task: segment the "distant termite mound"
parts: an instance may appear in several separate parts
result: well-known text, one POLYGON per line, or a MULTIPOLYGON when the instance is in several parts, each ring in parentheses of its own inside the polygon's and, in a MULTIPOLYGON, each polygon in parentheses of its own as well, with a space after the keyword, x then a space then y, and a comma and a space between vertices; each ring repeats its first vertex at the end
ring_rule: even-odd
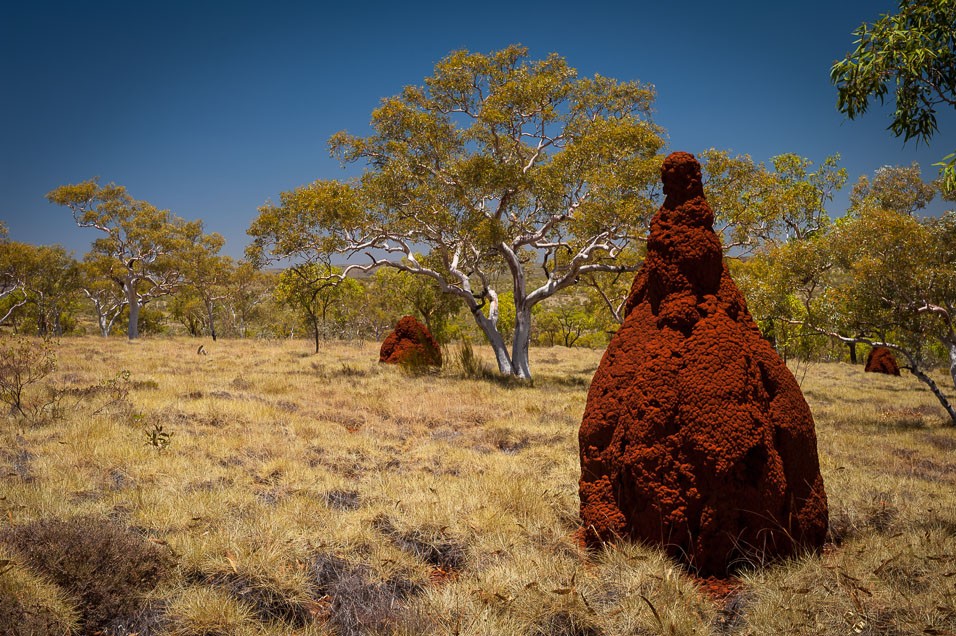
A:
POLYGON ((646 260, 634 281, 627 303, 624 323, 613 338, 592 381, 579 437, 581 466, 580 491, 583 540, 591 546, 622 538, 660 545, 704 576, 724 576, 749 563, 788 556, 822 547, 828 523, 827 503, 820 471, 813 417, 793 376, 754 323, 743 298, 724 265, 719 239, 712 228, 713 214, 704 196, 699 163, 691 154, 679 152, 668 156, 661 169, 666 200, 652 221, 646 260))
POLYGON ((411 316, 404 316, 399 320, 394 329, 386 338, 381 346, 379 362, 394 364, 405 364, 442 367, 442 357, 440 347, 424 324, 411 316))
POLYGON ((872 349, 868 355, 865 366, 865 372, 880 373, 889 375, 900 376, 900 369, 896 359, 892 352, 889 348, 876 346, 872 349))

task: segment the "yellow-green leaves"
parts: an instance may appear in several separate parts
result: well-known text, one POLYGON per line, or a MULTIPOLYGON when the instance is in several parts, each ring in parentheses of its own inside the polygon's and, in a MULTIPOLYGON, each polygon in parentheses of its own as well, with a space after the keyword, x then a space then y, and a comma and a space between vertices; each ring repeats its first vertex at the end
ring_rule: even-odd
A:
POLYGON ((936 190, 933 186, 922 181, 919 165, 914 162, 910 167, 895 166, 884 166, 875 172, 872 182, 865 177, 861 177, 854 186, 851 195, 851 211, 859 213, 866 209, 882 209, 910 215, 923 208, 934 198, 936 190))
POLYGON ((264 205, 249 232, 256 240, 249 255, 261 261, 289 258, 328 262, 332 254, 372 254, 371 268, 382 264, 382 252, 391 256, 390 266, 423 274, 401 261, 422 250, 442 261, 425 276, 442 278, 443 288, 463 301, 493 344, 501 372, 527 377, 527 341, 531 307, 593 270, 611 268, 618 253, 643 234, 652 211, 663 143, 662 130, 650 119, 654 87, 597 76, 584 79, 557 53, 533 61, 525 48, 517 45, 487 54, 457 51, 442 59, 421 86, 406 87, 401 94, 383 100, 371 117, 372 134, 360 137, 342 131, 330 139, 330 152, 346 163, 362 163, 365 171, 355 183, 320 182, 283 194, 279 205, 264 205), (521 359, 511 366, 498 329, 477 310, 487 291, 500 282, 513 296, 518 325, 514 347, 521 359), (550 270, 548 280, 532 291, 523 272, 525 263, 553 261, 559 251, 569 266, 550 270))
POLYGON ((259 208, 259 214, 247 231, 254 241, 247 249, 247 256, 253 261, 260 264, 295 255, 310 252, 325 254, 333 251, 343 244, 341 235, 364 223, 364 210, 354 188, 350 184, 333 181, 316 181, 311 184, 280 194, 280 205, 267 204, 259 208))
POLYGON ((715 227, 724 234, 724 249, 734 256, 752 254, 763 248, 781 244, 791 239, 804 239, 826 228, 829 223, 826 207, 834 192, 842 187, 846 180, 846 171, 838 166, 839 156, 828 157, 815 171, 811 161, 793 154, 785 154, 772 158, 772 168, 756 163, 747 155, 732 157, 728 152, 711 149, 701 153, 706 195, 715 212, 715 227))
POLYGON ((130 312, 129 339, 138 337, 137 317, 141 308, 152 298, 172 293, 182 282, 182 258, 184 253, 204 240, 208 240, 207 247, 221 246, 221 238, 211 237, 203 240, 201 221, 188 222, 147 202, 133 199, 122 186, 111 184, 102 186, 95 179, 78 184, 61 186, 47 194, 47 198, 52 202, 69 208, 79 226, 92 228, 100 232, 100 237, 93 241, 91 253, 99 263, 98 270, 122 287, 130 312))

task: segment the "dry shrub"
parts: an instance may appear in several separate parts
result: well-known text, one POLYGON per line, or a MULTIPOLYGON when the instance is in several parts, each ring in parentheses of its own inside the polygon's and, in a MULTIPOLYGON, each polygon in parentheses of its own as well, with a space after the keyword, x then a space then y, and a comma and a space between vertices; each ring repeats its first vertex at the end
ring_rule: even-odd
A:
POLYGON ((334 489, 327 492, 323 495, 324 502, 328 507, 336 510, 349 511, 356 510, 362 506, 360 492, 353 490, 334 489))
POLYGON ((52 341, 15 335, 0 337, 0 402, 8 404, 10 415, 23 419, 33 424, 44 422, 57 414, 57 402, 56 395, 47 379, 57 368, 56 344, 52 341))
POLYGON ((398 530, 387 517, 379 517, 373 524, 400 549, 421 559, 433 567, 440 568, 446 571, 454 571, 459 570, 465 566, 467 561, 467 552, 465 547, 459 542, 446 536, 442 529, 431 531, 415 528, 405 531, 398 530))
POLYGON ((0 627, 8 631, 4 631, 5 636, 59 636, 69 633, 58 616, 47 607, 39 604, 22 603, 13 595, 0 594, 0 627))
POLYGON ((326 553, 317 555, 312 559, 310 565, 317 591, 327 603, 325 614, 328 621, 341 636, 364 636, 371 633, 385 632, 404 621, 405 600, 419 591, 419 586, 407 578, 395 576, 386 580, 377 580, 371 569, 365 564, 353 564, 340 557, 326 553))
POLYGON ((257 576, 242 572, 230 572, 221 575, 206 577, 203 582, 225 590, 253 613, 259 620, 264 622, 279 621, 297 627, 303 627, 309 624, 316 611, 314 602, 306 598, 298 598, 287 590, 283 590, 280 585, 265 573, 257 576))
POLYGON ((83 404, 94 414, 108 412, 114 415, 127 418, 132 414, 133 408, 128 396, 134 384, 130 381, 130 372, 125 370, 112 377, 106 379, 97 384, 81 387, 66 387, 55 390, 63 408, 73 410, 83 404))
POLYGON ((532 631, 533 636, 605 636, 605 632, 585 616, 564 610, 547 614, 539 624, 532 631))
POLYGON ((142 594, 154 588, 171 568, 172 563, 167 550, 151 543, 117 523, 95 517, 78 517, 68 520, 53 519, 41 520, 11 528, 0 535, 0 540, 21 556, 30 568, 46 576, 76 600, 84 629, 91 633, 103 630, 135 613, 140 608, 142 594))
MULTIPOLYGON (((56 586, 28 571, 13 559, 0 558, 0 632, 6 636, 60 636, 71 633, 75 630, 77 619, 76 612, 64 595, 56 586)), ((0 551, 0 557, 11 556, 0 551)))
POLYGON ((474 351, 469 341, 462 341, 457 351, 456 360, 457 365, 465 378, 476 379, 488 379, 495 376, 494 372, 474 351))

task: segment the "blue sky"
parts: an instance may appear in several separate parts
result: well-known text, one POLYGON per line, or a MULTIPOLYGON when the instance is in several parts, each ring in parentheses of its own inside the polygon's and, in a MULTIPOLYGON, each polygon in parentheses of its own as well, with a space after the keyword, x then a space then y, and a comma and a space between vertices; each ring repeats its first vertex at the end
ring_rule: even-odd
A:
MULTIPOLYGON (((350 2, 328 6, 315 2, 53 2, 4 2, 0 19, 0 219, 9 226, 11 238, 32 243, 60 243, 82 256, 96 233, 75 227, 68 210, 48 204, 43 195, 56 186, 95 177, 127 186, 131 194, 188 219, 203 218, 207 229, 226 236, 226 253, 239 257, 248 241, 245 232, 260 205, 284 191, 320 178, 341 178, 348 175, 328 154, 326 139, 340 129, 363 135, 378 101, 424 79, 442 57, 456 48, 487 52, 521 42, 536 59, 557 51, 583 75, 599 75, 654 84, 658 92, 655 120, 667 130, 670 150, 730 149, 763 160, 792 151, 818 162, 838 151, 853 180, 884 165, 920 163, 925 177, 936 176, 931 164, 956 148, 956 115, 947 113, 931 146, 902 143, 887 132, 887 113, 876 111, 850 122, 835 110, 836 93, 829 81, 829 66, 852 48, 852 29, 898 6, 887 0, 777 2, 538 2, 350 2)), ((848 186, 832 205, 831 214, 840 214, 847 204, 848 186)))

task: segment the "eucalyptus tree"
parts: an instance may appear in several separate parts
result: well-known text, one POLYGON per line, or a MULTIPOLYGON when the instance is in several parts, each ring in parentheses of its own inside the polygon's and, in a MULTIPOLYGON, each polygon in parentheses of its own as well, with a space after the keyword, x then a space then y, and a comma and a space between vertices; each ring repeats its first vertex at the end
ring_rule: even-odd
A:
POLYGON ((749 155, 732 156, 728 151, 711 149, 700 153, 705 193, 715 214, 715 229, 722 238, 723 251, 730 256, 749 256, 793 240, 804 240, 825 229, 830 223, 827 206, 832 200, 834 193, 843 187, 847 178, 846 170, 839 166, 839 154, 828 157, 816 168, 811 160, 789 153, 772 157, 769 166, 753 161, 749 155))
POLYGON ((72 310, 73 300, 78 292, 78 270, 76 260, 60 245, 47 246, 0 239, 0 314, 0 322, 13 319, 15 328, 25 319, 34 323, 36 334, 41 336, 61 335, 64 329, 63 318, 72 310))
POLYGON ((92 228, 102 235, 93 242, 91 253, 98 260, 104 276, 119 285, 124 293, 129 314, 128 336, 130 340, 138 338, 140 311, 150 300, 173 293, 182 282, 181 257, 191 240, 201 228, 201 222, 187 222, 165 210, 161 210, 147 202, 133 199, 124 187, 113 184, 102 186, 94 179, 82 183, 62 186, 48 193, 47 198, 53 203, 70 208, 76 223, 81 227, 92 228))
POLYGON ((956 388, 956 212, 950 212, 937 219, 931 218, 920 219, 895 211, 875 208, 865 210, 858 216, 849 216, 837 225, 827 243, 826 249, 831 265, 828 271, 821 270, 822 292, 809 305, 809 322, 821 331, 844 342, 854 342, 891 348, 905 359, 905 367, 930 388, 956 425, 956 410, 928 372, 940 355, 948 359, 951 379, 956 388))
POLYGON ((0 221, 0 323, 4 323, 12 317, 16 311, 26 303, 27 299, 23 290, 24 284, 23 276, 17 255, 20 249, 20 243, 9 240, 7 226, 0 221))
POLYGON ((253 330, 265 320, 263 305, 273 294, 277 278, 277 273, 260 271, 249 261, 241 260, 234 263, 228 279, 224 281, 225 295, 219 302, 222 309, 228 333, 236 337, 244 338, 253 330))
POLYGON ((362 296, 364 291, 359 283, 351 278, 340 280, 335 277, 341 270, 310 263, 288 268, 279 275, 275 293, 276 300, 300 311, 312 332, 316 354, 320 349, 320 339, 328 339, 329 331, 328 324, 330 319, 337 323, 341 322, 349 308, 357 304, 353 301, 362 296))
POLYGON ((235 265, 230 258, 219 254, 226 240, 219 233, 204 234, 202 224, 191 224, 181 253, 180 266, 185 284, 193 289, 201 302, 205 313, 204 320, 213 341, 217 340, 216 324, 215 317, 217 304, 228 296, 228 283, 232 278, 235 265))
MULTIPOLYGON (((881 104, 892 90, 895 107, 889 129, 896 136, 928 143, 938 130, 937 112, 940 106, 956 109, 956 0, 899 0, 899 13, 885 15, 871 24, 864 23, 854 31, 856 49, 831 67, 831 80, 838 89, 837 109, 852 119, 863 115, 869 108, 871 99, 881 104)), ((942 190, 950 196, 956 196, 956 152, 952 152, 936 165, 940 167, 942 190)))
POLYGON ((79 291, 80 280, 78 263, 62 246, 56 245, 52 246, 21 244, 21 273, 27 306, 32 308, 31 319, 35 320, 37 336, 62 336, 65 327, 64 319, 72 309, 79 291))
POLYGON ((350 263, 341 276, 356 268, 368 270, 384 266, 431 278, 444 293, 454 295, 466 306, 493 349, 501 373, 530 379, 529 346, 532 307, 594 271, 615 269, 621 252, 645 234, 659 177, 663 131, 652 122, 653 86, 598 76, 582 77, 555 53, 541 60, 530 60, 526 48, 511 46, 490 55, 457 50, 439 62, 422 86, 407 86, 400 95, 385 99, 372 114, 372 133, 364 137, 341 132, 330 139, 331 151, 345 163, 365 165, 361 177, 351 182, 321 181, 282 194, 278 205, 264 205, 249 231, 254 238, 252 253, 261 260, 297 257, 308 259, 333 252, 349 256, 365 255, 365 264, 350 263), (516 322, 510 352, 498 327, 499 295, 506 290, 514 295, 516 322), (541 268, 541 282, 531 285, 525 269, 529 263, 541 268), (432 267, 415 256, 422 250, 442 266, 432 267))
POLYGON ((98 329, 102 337, 108 337, 119 319, 123 316, 128 299, 121 280, 110 276, 114 261, 109 256, 92 252, 85 255, 84 260, 79 264, 80 281, 79 286, 81 291, 92 305, 96 316, 98 329))
POLYGON ((863 175, 853 186, 850 197, 850 211, 858 214, 864 209, 874 208, 912 215, 926 207, 935 197, 937 190, 934 186, 923 181, 919 164, 914 162, 909 166, 884 166, 876 170, 872 180, 863 175))

